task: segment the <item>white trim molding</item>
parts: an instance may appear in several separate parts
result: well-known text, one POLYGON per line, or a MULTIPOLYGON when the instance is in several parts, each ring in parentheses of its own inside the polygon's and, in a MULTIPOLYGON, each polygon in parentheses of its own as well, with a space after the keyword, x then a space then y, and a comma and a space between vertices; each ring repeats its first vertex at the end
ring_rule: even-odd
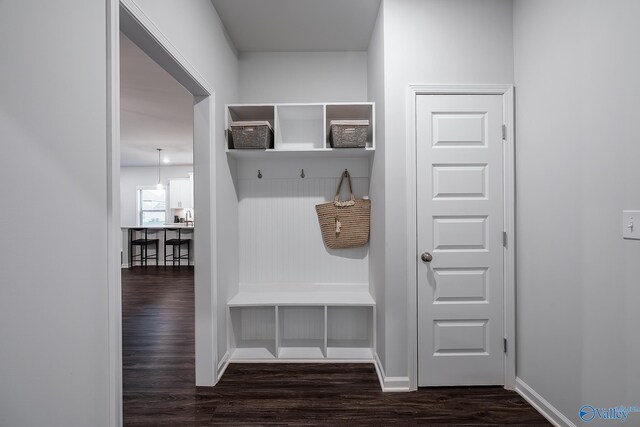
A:
POLYGON ((376 352, 374 356, 375 362, 374 364, 381 388, 383 392, 407 392, 411 391, 410 382, 410 377, 387 377, 385 373, 384 368, 376 352))
MULTIPOLYGON (((145 36, 150 37, 153 41, 160 49, 146 49, 145 53, 151 57, 164 69, 183 85, 190 92, 195 96, 208 96, 214 94, 213 88, 206 80, 176 47, 164 33, 159 28, 156 24, 142 9, 134 0, 120 0, 120 6, 128 13, 123 18, 131 18, 135 20, 138 25, 132 26, 127 23, 126 27, 129 30, 144 32, 144 35, 140 34, 135 38, 141 38, 145 36)), ((124 25, 119 28, 124 30, 124 25)))
POLYGON ((576 427, 576 425, 557 409, 521 379, 516 377, 516 382, 515 391, 521 396, 530 404, 552 424, 557 427, 576 427))
POLYGON ((122 376, 121 271, 121 266, 120 183, 120 70, 119 38, 121 31, 134 41, 140 48, 194 95, 194 153, 196 177, 194 195, 205 222, 201 219, 198 235, 194 240, 194 264, 202 266, 195 271, 196 329, 196 385, 211 386, 216 384, 219 372, 217 360, 217 327, 215 318, 217 302, 216 178, 214 171, 216 156, 213 143, 215 132, 215 94, 212 87, 166 36, 134 0, 106 0, 107 16, 106 28, 107 84, 107 181, 108 189, 107 212, 108 251, 109 345, 109 427, 122 426, 122 376))
POLYGON ((407 314, 409 341, 409 367, 410 389, 415 390, 418 386, 418 327, 417 316, 418 310, 417 289, 417 213, 416 198, 417 194, 416 147, 417 142, 416 127, 416 103, 418 95, 451 94, 476 94, 501 95, 503 99, 503 121, 507 130, 504 141, 503 162, 504 174, 504 230, 507 234, 507 245, 504 251, 504 330, 508 350, 505 354, 505 388, 512 390, 516 388, 516 382, 515 273, 515 172, 514 86, 509 84, 482 85, 409 85, 406 108, 407 116, 406 138, 407 144, 406 157, 407 179, 407 257, 407 289, 408 307, 407 314))
POLYGON ((121 276, 121 256, 120 191, 120 87, 119 0, 107 0, 106 50, 107 60, 107 172, 107 261, 108 324, 109 396, 109 415, 108 426, 113 427, 121 426, 123 422, 122 397, 122 371, 121 276))
POLYGON ((216 376, 217 374, 217 380, 215 381, 219 381, 229 365, 231 360, 229 351, 227 351, 218 364, 217 369, 216 376))

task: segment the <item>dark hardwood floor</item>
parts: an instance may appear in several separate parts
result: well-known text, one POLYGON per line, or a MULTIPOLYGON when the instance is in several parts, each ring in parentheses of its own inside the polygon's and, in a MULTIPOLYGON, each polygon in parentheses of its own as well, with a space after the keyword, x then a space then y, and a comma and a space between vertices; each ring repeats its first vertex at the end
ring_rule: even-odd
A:
POLYGON ((123 358, 124 426, 284 425, 370 425, 381 426, 404 425, 523 425, 534 426, 550 424, 517 394, 497 387, 451 388, 422 389, 412 393, 381 393, 373 365, 366 364, 231 364, 216 388, 195 388, 193 268, 138 267, 122 271, 123 309, 123 358))

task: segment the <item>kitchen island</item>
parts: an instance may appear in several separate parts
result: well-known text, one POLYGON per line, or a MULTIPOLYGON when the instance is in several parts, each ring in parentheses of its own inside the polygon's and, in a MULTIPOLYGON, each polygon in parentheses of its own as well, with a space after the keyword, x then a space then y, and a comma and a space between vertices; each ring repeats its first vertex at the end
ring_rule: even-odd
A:
MULTIPOLYGON (((158 266, 164 266, 164 229, 181 229, 182 238, 191 240, 190 258, 189 263, 193 267, 194 253, 194 226, 183 223, 173 223, 175 224, 153 225, 144 227, 136 226, 122 226, 121 253, 121 268, 129 268, 129 230, 133 228, 148 228, 148 239, 158 239, 158 266)), ((167 239, 177 237, 177 232, 167 232, 167 239)), ((155 260, 149 260, 148 265, 155 266, 155 260)), ((174 264, 167 258, 167 267, 174 264)), ((186 266, 186 259, 182 259, 182 266, 186 266)), ((183 254, 186 254, 186 246, 183 246, 183 254)), ((150 247, 149 250, 151 254, 154 249, 150 247)), ((140 265, 136 261, 135 266, 140 265)))

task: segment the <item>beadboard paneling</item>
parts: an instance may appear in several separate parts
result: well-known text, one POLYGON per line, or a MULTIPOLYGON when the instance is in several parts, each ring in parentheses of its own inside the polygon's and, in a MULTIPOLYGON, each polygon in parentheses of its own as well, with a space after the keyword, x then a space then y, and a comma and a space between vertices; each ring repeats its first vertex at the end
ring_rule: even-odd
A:
POLYGON ((371 317, 372 309, 368 307, 328 307, 327 318, 327 335, 329 340, 369 340, 371 336, 371 317))
POLYGON ((325 335, 324 326, 324 307, 279 307, 281 327, 281 340, 323 340, 325 335))
MULTIPOLYGON (((239 205, 239 253, 240 283, 368 283, 368 246, 350 249, 332 250, 324 246, 314 205, 332 200, 340 178, 325 178, 321 177, 261 179, 254 177, 238 179, 239 205)), ((353 178, 354 192, 358 198, 368 194, 368 177, 353 178)))
POLYGON ((275 328, 276 326, 275 311, 274 307, 244 307, 242 308, 236 308, 232 309, 232 319, 234 328, 236 332, 235 336, 237 340, 275 340, 275 328))
MULTIPOLYGON (((275 157, 288 152, 284 150, 277 154, 272 152, 273 158, 266 158, 246 159, 238 163, 238 179, 257 179, 259 169, 265 179, 299 179, 303 169, 305 174, 305 179, 320 178, 339 178, 346 168, 353 178, 369 178, 369 159, 365 157, 337 157, 333 158, 315 157, 309 154, 302 157, 275 157)), ((239 150, 243 152, 260 154, 261 150, 239 150)))

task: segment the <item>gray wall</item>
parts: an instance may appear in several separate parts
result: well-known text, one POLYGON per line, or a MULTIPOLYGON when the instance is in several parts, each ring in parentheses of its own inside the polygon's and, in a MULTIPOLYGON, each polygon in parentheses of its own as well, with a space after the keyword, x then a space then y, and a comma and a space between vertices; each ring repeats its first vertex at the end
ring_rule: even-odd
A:
POLYGON ((367 52, 248 52, 240 54, 239 69, 239 93, 240 103, 279 103, 296 102, 300 103, 319 102, 351 102, 367 100, 367 52))
MULTIPOLYGON (((416 257, 414 253, 407 254, 407 238, 406 209, 407 203, 406 174, 406 146, 411 142, 406 139, 407 114, 406 103, 409 84, 513 84, 512 5, 511 0, 383 0, 384 7, 385 155, 385 206, 387 213, 385 235, 385 286, 386 360, 385 367, 386 375, 393 377, 406 377, 408 373, 408 340, 416 338, 407 336, 407 284, 406 259, 416 257)), ((410 296, 411 302, 415 301, 415 296, 410 296)))
MULTIPOLYGON (((621 210, 640 209, 640 145, 637 140, 640 133, 640 55, 638 51, 640 3, 633 0, 610 2, 602 0, 539 0, 514 2, 516 107, 517 111, 517 205, 518 377, 569 418, 579 424, 578 411, 583 403, 598 406, 636 405, 640 394, 640 342, 638 330, 640 315, 637 304, 640 299, 640 241, 622 240, 621 210)), ((628 423, 638 424, 640 414, 631 414, 628 423)))
POLYGON ((106 23, 106 3, 71 0, 50 1, 0 1, 0 179, 2 183, 2 208, 9 207, 17 213, 0 221, 0 399, 0 426, 107 426, 109 417, 108 312, 107 278, 106 23))

